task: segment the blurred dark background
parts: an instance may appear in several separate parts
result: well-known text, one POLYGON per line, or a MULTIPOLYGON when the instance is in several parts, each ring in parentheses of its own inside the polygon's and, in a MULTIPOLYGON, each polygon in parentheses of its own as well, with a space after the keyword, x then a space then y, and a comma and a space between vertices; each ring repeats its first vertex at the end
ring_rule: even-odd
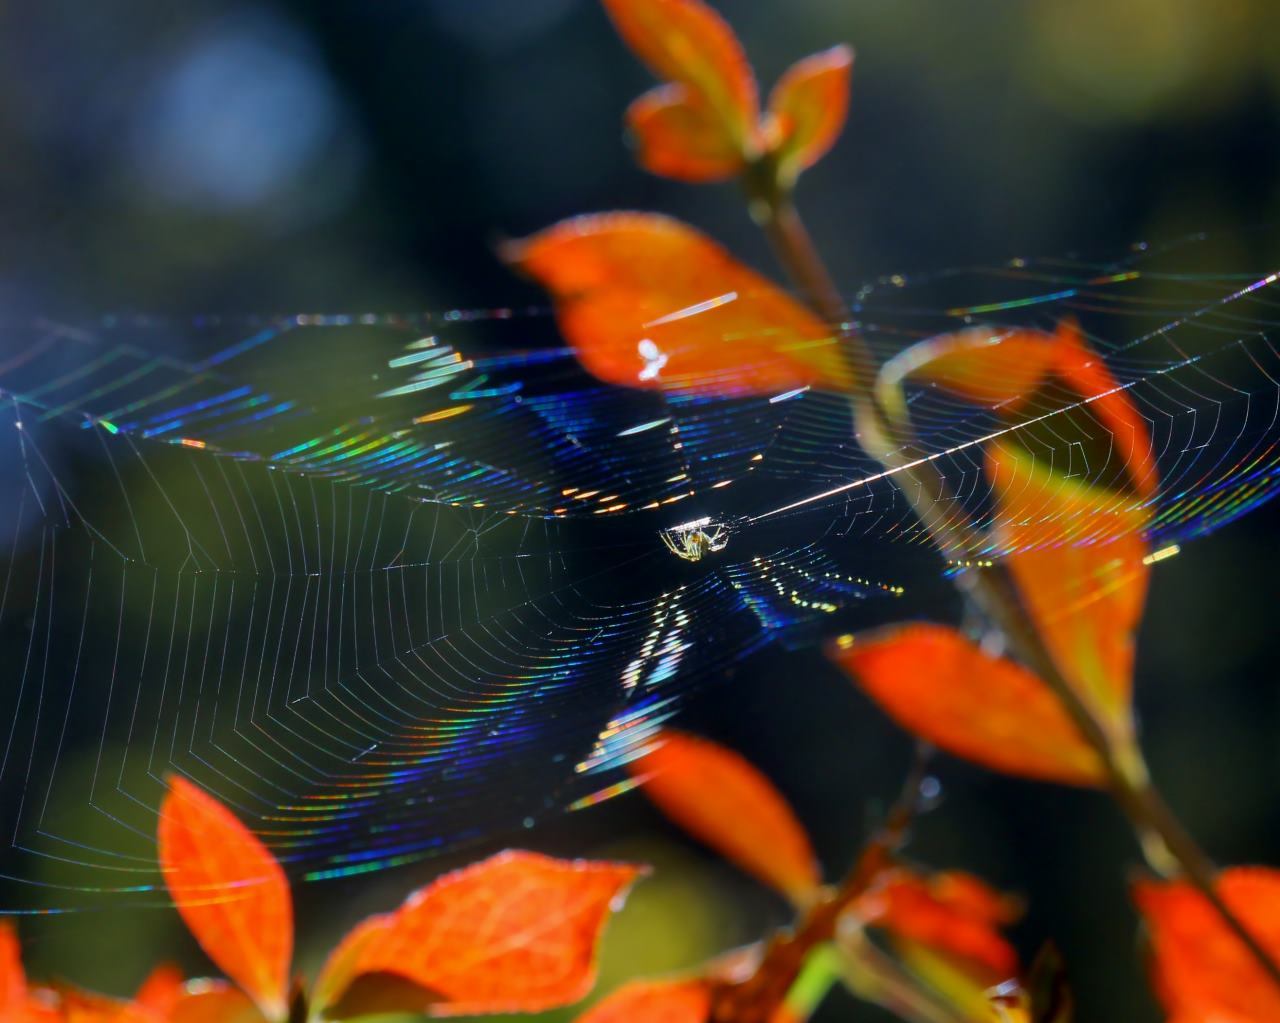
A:
MULTIPOLYGON (((621 47, 595 0, 437 0, 193 2, 48 0, 0 8, 0 314, 87 317, 111 310, 167 313, 416 310, 500 306, 537 300, 493 259, 493 242, 578 212, 619 207, 663 209, 700 225, 759 267, 773 267, 733 188, 694 188, 645 176, 622 145, 621 111, 651 80, 621 47)), ((1280 7, 1268 0, 1028 0, 1021 2, 734 0, 721 6, 743 38, 766 88, 793 59, 841 40, 858 48, 851 122, 835 153, 803 179, 799 202, 837 278, 851 293, 870 276, 1036 256, 1120 257, 1133 242, 1205 233, 1203 268, 1262 272, 1279 267, 1280 119, 1280 7)), ((1280 571, 1275 512, 1265 509, 1158 568, 1139 661, 1139 701, 1154 775, 1211 853, 1225 862, 1280 862, 1280 717, 1273 618, 1280 571)), ((1028 952, 1050 935, 1064 948, 1085 1020, 1156 1020, 1136 956, 1136 922, 1125 900, 1126 871, 1139 857, 1119 817, 1100 797, 1006 781, 946 760, 944 805, 922 823, 913 853, 940 866, 967 867, 1029 897, 1032 912, 1017 934, 1028 952)), ((814 655, 769 652, 742 666, 730 701, 714 690, 692 707, 688 722, 749 752, 797 803, 833 872, 846 864, 909 761, 909 744, 814 655)), ((518 839, 563 854, 640 856, 659 866, 610 933, 604 981, 687 964, 784 920, 782 907, 679 837, 633 797, 518 839)), ((35 969, 126 992, 158 956, 202 964, 168 912, 25 922, 35 969)), ((301 891, 304 965, 358 915, 393 904, 436 865, 301 891)), ((823 1019, 880 1019, 874 1011, 835 1000, 823 1019)), ((948 614, 946 601, 911 613, 948 614)))

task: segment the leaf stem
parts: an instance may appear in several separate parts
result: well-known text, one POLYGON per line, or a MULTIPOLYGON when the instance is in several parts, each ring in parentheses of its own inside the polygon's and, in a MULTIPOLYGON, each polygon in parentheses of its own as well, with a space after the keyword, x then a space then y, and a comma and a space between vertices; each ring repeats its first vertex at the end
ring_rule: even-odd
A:
MULTIPOLYGON (((1280 967, 1221 898, 1216 887, 1217 868, 1167 806, 1152 783, 1138 750, 1129 742, 1119 747, 1063 674, 1024 607, 1006 570, 998 566, 957 577, 963 592, 1001 629, 1015 654, 1044 680, 1105 766, 1109 790, 1129 820, 1149 862, 1158 871, 1168 874, 1171 863, 1213 906, 1219 915, 1279 989, 1280 967)), ((851 328, 843 330, 854 376, 853 411, 858 437, 867 453, 902 476, 898 486, 938 546, 979 550, 983 536, 969 520, 954 513, 958 506, 941 474, 921 470, 909 454, 911 438, 902 426, 889 423, 875 401, 871 376, 874 365, 866 346, 851 328)), ((760 222, 781 264, 816 312, 832 323, 844 323, 848 311, 789 196, 759 185, 755 176, 745 179, 754 218, 760 222)))
POLYGON ((843 298, 820 257, 809 233, 793 204, 787 197, 763 205, 764 213, 761 225, 779 259, 805 298, 823 319, 833 324, 840 324, 848 318, 848 310, 843 298))
POLYGON ((877 1004, 910 1023, 970 1023, 960 1013, 939 996, 924 988, 893 959, 878 949, 863 934, 858 941, 842 938, 836 943, 844 982, 848 989, 864 1000, 877 1004))
POLYGON ((1216 884, 1218 869, 1160 796, 1136 747, 1120 750, 1060 670, 1021 605, 1008 574, 1002 570, 970 575, 971 594, 1002 630, 1014 651, 1047 685, 1105 765, 1110 793, 1130 822, 1148 863, 1161 874, 1168 874, 1172 864, 1210 903, 1227 926, 1280 990, 1280 967, 1220 896, 1216 884))

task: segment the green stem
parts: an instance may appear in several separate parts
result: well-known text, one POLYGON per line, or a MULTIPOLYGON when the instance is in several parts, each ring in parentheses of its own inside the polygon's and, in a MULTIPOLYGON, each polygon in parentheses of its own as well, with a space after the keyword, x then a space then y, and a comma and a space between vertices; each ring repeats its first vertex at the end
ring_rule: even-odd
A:
POLYGON ((817 1010, 829 992, 841 980, 841 966, 838 955, 828 944, 813 951, 806 960, 799 976, 783 1002, 784 1017, 788 1023, 806 1023, 817 1010))
MULTIPOLYGON (((1167 806, 1151 782, 1137 750, 1118 749, 1099 720, 1062 673, 1024 607, 1006 570, 999 567, 959 576, 961 588, 1002 631, 1015 655, 1044 680, 1106 768, 1109 790, 1130 821, 1149 861, 1160 870, 1171 857, 1187 880, 1200 891, 1279 989, 1280 967, 1221 898, 1216 889, 1216 868, 1167 806)), ((888 423, 874 399, 872 377, 873 362, 865 345, 852 331, 844 331, 856 388, 852 400, 858 436, 868 453, 901 477, 899 488, 938 545, 977 550, 983 537, 972 523, 953 514, 958 505, 940 473, 924 470, 905 451, 911 441, 906 427, 888 423)), ((790 198, 748 179, 746 184, 753 211, 792 280, 817 313, 832 323, 842 323, 847 316, 845 305, 790 198)))

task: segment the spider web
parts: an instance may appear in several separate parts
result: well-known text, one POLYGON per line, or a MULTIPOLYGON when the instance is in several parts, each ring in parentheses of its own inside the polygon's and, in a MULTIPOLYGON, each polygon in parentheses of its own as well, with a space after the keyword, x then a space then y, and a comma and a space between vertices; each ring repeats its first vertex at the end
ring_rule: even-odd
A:
MULTIPOLYGON (((625 786, 618 769, 699 688, 724 684, 730 668, 769 643, 801 644, 864 620, 869 603, 902 597, 901 579, 938 576, 938 556, 891 477, 861 451, 841 396, 803 391, 750 399, 714 399, 690 390, 632 391, 601 386, 581 370, 545 309, 492 309, 439 314, 105 319, 92 324, 17 322, 0 327, 0 465, 5 481, 0 625, 8 682, 0 692, 7 729, 0 758, 0 871, 8 880, 2 909, 44 912, 155 898, 154 821, 167 772, 186 774, 236 810, 301 878, 318 879, 381 869, 606 798, 625 786), (726 533, 727 548, 690 564, 664 548, 661 532, 704 517, 726 533)), ((1149 502, 1149 545, 1166 552, 1239 516, 1276 492, 1280 449, 1276 276, 1180 273, 1196 256, 1195 245, 1106 265, 1040 260, 873 281, 856 295, 855 324, 881 359, 930 334, 974 323, 1051 328, 1064 314, 1078 317, 1148 427, 1163 484, 1149 502)), ((1111 439, 1066 392, 1028 395, 1016 423, 927 387, 910 392, 920 458, 973 517, 993 522, 980 453, 983 440, 1012 430, 1064 476, 1110 485, 1124 470, 1111 439)), ((942 552, 952 573, 1003 552, 955 546, 942 552)))

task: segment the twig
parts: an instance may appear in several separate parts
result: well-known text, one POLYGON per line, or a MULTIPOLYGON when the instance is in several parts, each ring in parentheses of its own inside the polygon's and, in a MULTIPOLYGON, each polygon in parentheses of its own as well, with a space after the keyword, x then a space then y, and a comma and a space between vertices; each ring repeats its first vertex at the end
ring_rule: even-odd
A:
MULTIPOLYGON (((1001 629, 1015 654, 1044 680, 1106 768, 1109 789, 1134 828, 1149 862, 1161 858, 1151 839, 1156 838, 1189 882, 1202 893, 1279 989, 1280 967, 1219 896, 1215 883, 1218 870, 1170 810, 1151 782, 1138 752, 1117 750, 1109 735, 1061 671, 1023 605, 1007 572, 1000 565, 958 577, 963 592, 1001 629)), ((936 543, 976 549, 982 536, 967 518, 958 519, 953 511, 957 506, 941 474, 922 472, 903 451, 911 440, 902 426, 888 423, 874 400, 870 376, 873 365, 869 352, 853 331, 843 326, 848 312, 791 199, 759 184, 759 174, 744 179, 755 219, 760 222, 786 271, 817 313, 842 330, 855 387, 852 402, 858 435, 866 452, 903 477, 898 486, 936 543)))
POLYGON ((868 843, 842 882, 819 898, 804 914, 794 930, 775 934, 766 947, 759 964, 751 976, 740 982, 719 985, 714 991, 711 1018, 716 1023, 767 1023, 798 979, 810 954, 834 938, 840 916, 875 884, 884 872, 895 865, 894 855, 904 842, 920 802, 920 788, 927 769, 929 753, 927 747, 918 746, 915 760, 899 794, 883 825, 868 843))

